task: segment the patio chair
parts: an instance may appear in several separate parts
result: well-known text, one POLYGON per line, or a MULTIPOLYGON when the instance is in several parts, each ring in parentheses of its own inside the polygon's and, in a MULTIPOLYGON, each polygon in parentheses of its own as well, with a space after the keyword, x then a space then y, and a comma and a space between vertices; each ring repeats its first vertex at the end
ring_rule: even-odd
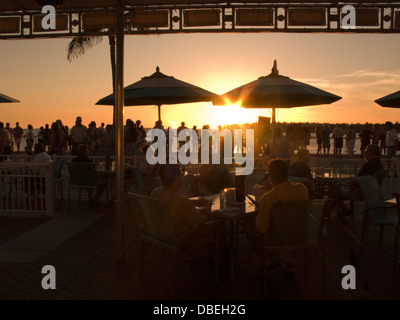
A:
POLYGON ((325 257, 324 224, 326 219, 325 215, 325 207, 330 200, 302 200, 300 201, 277 201, 273 204, 270 215, 270 228, 266 236, 259 236, 252 232, 250 242, 250 261, 252 273, 253 269, 254 241, 262 242, 263 246, 262 261, 262 272, 263 278, 264 294, 267 294, 267 278, 270 272, 269 265, 271 261, 269 255, 272 252, 278 253, 300 252, 304 252, 305 256, 305 264, 304 273, 308 274, 309 256, 310 251, 318 251, 320 255, 322 264, 321 266, 322 270, 321 292, 324 297, 325 285, 325 257))
POLYGON ((375 171, 374 177, 376 177, 378 181, 378 183, 381 187, 383 181, 387 176, 389 172, 389 170, 385 169, 384 170, 380 170, 376 172, 375 171))
POLYGON ((81 202, 81 190, 84 189, 90 192, 90 190, 96 190, 97 186, 96 179, 95 170, 92 163, 86 162, 71 162, 67 163, 70 176, 69 184, 68 199, 68 208, 70 211, 71 194, 71 190, 78 189, 79 203, 81 202))
POLYGON ((400 262, 398 260, 398 242, 400 238, 400 205, 399 207, 400 201, 400 197, 399 193, 394 193, 395 198, 396 200, 397 208, 399 216, 399 221, 396 228, 395 233, 395 240, 394 238, 395 243, 394 248, 393 273, 393 277, 396 277, 400 262))
POLYGON ((58 184, 61 194, 62 199, 64 199, 63 186, 62 175, 62 171, 65 161, 65 159, 58 159, 60 160, 56 160, 53 164, 52 172, 54 187, 55 185, 55 191, 56 189, 57 184, 58 184))
POLYGON ((374 225, 380 227, 378 246, 382 246, 384 230, 384 226, 391 226, 395 228, 395 235, 394 244, 395 248, 394 261, 394 275, 395 275, 397 260, 397 242, 399 238, 400 205, 399 198, 399 194, 395 193, 394 195, 396 199, 396 206, 392 203, 385 203, 385 200, 377 178, 373 176, 364 176, 355 178, 359 185, 363 194, 366 207, 364 211, 362 223, 360 252, 363 252, 366 235, 369 225, 374 225))
POLYGON ((134 192, 139 193, 145 195, 149 195, 151 190, 147 188, 145 183, 145 179, 143 175, 138 168, 130 165, 125 165, 125 180, 126 186, 131 185, 131 188, 132 186, 134 192))
POLYGON ((145 261, 145 245, 151 245, 170 252, 173 259, 173 290, 179 274, 180 265, 185 258, 193 258, 194 254, 205 251, 203 249, 211 249, 214 253, 214 283, 219 284, 220 252, 220 228, 221 226, 219 220, 209 221, 191 233, 179 238, 167 240, 160 237, 160 231, 165 224, 165 210, 169 210, 160 203, 158 199, 135 193, 126 192, 126 208, 132 208, 132 201, 136 206, 135 208, 139 210, 143 222, 141 226, 140 239, 140 278, 143 279, 143 269, 145 261))
MULTIPOLYGON (((390 170, 380 170, 374 173, 376 174, 373 175, 377 180, 380 187, 382 186, 382 183, 385 178, 388 175, 389 171, 390 170)), ((364 197, 363 196, 359 197, 361 196, 353 198, 350 199, 350 209, 354 216, 355 209, 357 208, 358 202, 360 202, 364 201, 364 197)))

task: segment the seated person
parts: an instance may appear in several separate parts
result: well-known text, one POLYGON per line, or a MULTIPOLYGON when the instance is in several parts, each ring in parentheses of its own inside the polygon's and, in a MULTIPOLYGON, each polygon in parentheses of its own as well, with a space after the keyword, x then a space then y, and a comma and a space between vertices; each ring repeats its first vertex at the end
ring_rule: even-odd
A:
POLYGON ((45 150, 44 146, 42 144, 38 143, 37 142, 34 146, 34 150, 32 158, 32 162, 53 162, 52 158, 50 156, 45 150))
POLYGON ((309 155, 309 150, 305 149, 300 149, 297 151, 297 155, 298 159, 289 166, 289 171, 288 175, 292 177, 297 177, 306 179, 308 179, 303 182, 307 187, 309 190, 309 196, 310 198, 314 198, 314 194, 315 192, 313 186, 313 181, 312 176, 311 169, 308 164, 310 156, 309 155))
POLYGON ((260 179, 259 183, 257 183, 253 186, 252 191, 252 192, 255 197, 256 202, 259 203, 259 202, 264 194, 271 190, 272 186, 272 185, 269 178, 269 174, 267 173, 265 173, 263 177, 260 179))
MULTIPOLYGON (((268 234, 270 219, 270 211, 274 201, 308 200, 309 199, 307 187, 304 184, 288 181, 288 162, 282 159, 271 159, 268 164, 268 168, 269 178, 272 185, 272 188, 262 196, 259 205, 259 210, 256 217, 255 226, 255 234, 265 238, 268 234)), ((259 240, 254 243, 254 250, 264 259, 264 242, 259 240)))
POLYGON ((162 227, 159 231, 161 239, 167 242, 173 242, 175 238, 183 236, 192 232, 204 224, 207 219, 207 217, 199 212, 191 201, 187 198, 179 193, 181 187, 183 175, 178 164, 161 164, 159 172, 162 183, 162 187, 156 187, 149 196, 158 198, 161 202, 165 211, 165 216, 160 224, 162 227))
POLYGON ((262 196, 258 213, 256 219, 256 232, 265 236, 269 228, 269 215, 273 202, 277 200, 281 201, 300 200, 308 200, 308 190, 304 185, 304 184, 288 181, 288 166, 287 161, 280 159, 271 159, 268 164, 268 169, 270 181, 272 185, 272 188, 262 196))
POLYGON ((310 168, 307 163, 308 163, 309 159, 309 151, 306 149, 299 149, 297 153, 298 159, 298 160, 292 163, 289 168, 289 176, 300 177, 308 179, 312 179, 311 169, 310 168))
POLYGON ((235 187, 235 182, 234 177, 229 171, 228 167, 224 164, 211 164, 211 160, 209 164, 202 164, 199 170, 200 178, 199 176, 200 182, 199 193, 202 195, 216 194, 217 193, 224 188, 235 187))
MULTIPOLYGON (((352 214, 351 210, 345 206, 344 200, 351 199, 357 200, 362 199, 362 194, 360 189, 357 185, 357 181, 350 179, 340 179, 329 191, 329 197, 333 200, 331 206, 327 209, 330 211, 337 206, 341 209, 338 216, 342 217, 347 216, 352 214)), ((366 147, 364 154, 364 157, 366 161, 362 166, 356 175, 357 176, 374 175, 377 171, 384 170, 383 164, 380 159, 381 151, 380 146, 373 144, 371 144, 366 147)))
POLYGON ((89 150, 88 146, 84 144, 80 144, 77 149, 78 155, 70 161, 72 162, 91 163, 95 172, 95 176, 97 185, 96 193, 94 197, 92 197, 92 189, 87 189, 89 200, 89 205, 92 206, 99 205, 99 199, 108 185, 108 175, 97 171, 91 159, 89 159, 89 150))
MULTIPOLYGON (((35 189, 39 192, 43 194, 45 193, 45 178, 44 176, 46 172, 46 168, 42 167, 38 167, 40 168, 32 169, 32 172, 34 172, 43 177, 31 178, 30 177, 31 188, 30 186, 31 196, 34 197, 34 191, 35 189)), ((31 162, 36 163, 49 163, 53 162, 52 158, 50 156, 45 150, 44 146, 40 143, 36 143, 34 146, 34 151, 33 153, 31 162)))

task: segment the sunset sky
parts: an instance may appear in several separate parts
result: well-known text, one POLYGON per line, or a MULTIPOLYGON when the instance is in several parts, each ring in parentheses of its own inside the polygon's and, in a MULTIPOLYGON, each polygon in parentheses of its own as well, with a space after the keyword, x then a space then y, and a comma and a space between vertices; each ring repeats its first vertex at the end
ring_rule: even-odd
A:
MULTIPOLYGON (((365 34, 289 34, 281 33, 237 34, 220 33, 216 34, 129 35, 125 36, 125 54, 124 87, 154 73, 158 65, 161 72, 218 94, 223 93, 270 73, 273 61, 277 60, 280 74, 341 96, 342 100, 329 105, 286 109, 277 109, 277 122, 341 122, 354 123, 400 121, 400 110, 379 107, 373 100, 400 90, 400 35, 365 34)), ((108 40, 106 36, 101 43, 92 48, 82 57, 72 62, 68 62, 66 51, 70 39, 0 40, 0 93, 16 98, 20 103, 0 104, 1 112, 0 122, 10 122, 13 127, 18 120, 24 129, 31 123, 35 128, 60 118, 68 127, 74 124, 76 116, 81 116, 85 125, 94 120, 98 124, 112 122, 112 106, 95 106, 96 101, 112 92, 112 83, 108 40)), ((271 116, 270 109, 253 110, 234 107, 213 107, 211 102, 174 105, 164 105, 161 109, 161 116, 165 126, 169 121, 184 122, 188 126, 209 124, 213 127, 224 124, 257 122, 259 116, 271 116)), ((157 108, 153 106, 125 107, 125 119, 141 120, 145 127, 152 127, 157 119, 157 108)))

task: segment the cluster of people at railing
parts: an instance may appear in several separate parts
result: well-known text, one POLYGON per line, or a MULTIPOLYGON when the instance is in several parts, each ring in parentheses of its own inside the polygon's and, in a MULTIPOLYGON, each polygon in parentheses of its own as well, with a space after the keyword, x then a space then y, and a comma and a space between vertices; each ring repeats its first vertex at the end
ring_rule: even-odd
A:
MULTIPOLYGON (((59 119, 53 122, 50 127, 47 123, 35 133, 32 125, 28 124, 27 129, 23 130, 17 121, 14 128, 10 127, 10 123, 6 123, 6 126, 0 121, 0 155, 5 155, 15 153, 25 153, 32 155, 34 144, 38 143, 44 146, 45 150, 51 155, 66 155, 68 154, 77 155, 77 147, 81 144, 87 144, 89 148, 91 155, 108 155, 113 156, 115 153, 115 133, 113 125, 102 123, 98 127, 95 121, 91 121, 87 127, 82 123, 82 119, 79 115, 71 129, 59 119), (25 141, 25 147, 23 151, 21 148, 23 138, 25 141)), ((140 120, 134 121, 127 119, 125 129, 125 137, 126 155, 132 155, 140 153, 139 147, 145 142, 146 133, 140 120)))
POLYGON ((398 133, 392 122, 388 121, 384 124, 366 124, 361 127, 361 131, 357 134, 354 124, 347 125, 337 124, 332 131, 328 124, 318 125, 315 129, 316 138, 318 147, 317 152, 317 156, 321 155, 325 155, 329 156, 331 147, 331 138, 333 138, 333 155, 336 157, 342 157, 346 152, 343 152, 344 142, 346 143, 347 154, 349 158, 355 158, 355 144, 357 137, 360 139, 360 157, 363 158, 365 149, 367 145, 372 144, 378 145, 380 147, 382 154, 386 155, 389 159, 396 155, 397 149, 398 133))
MULTIPOLYGON (((279 123, 274 126, 274 139, 272 139, 271 126, 260 125, 256 123, 243 126, 218 126, 217 130, 220 132, 226 128, 233 133, 233 128, 245 128, 254 129, 255 147, 255 154, 270 158, 280 157, 289 158, 301 149, 315 150, 316 156, 328 156, 353 158, 357 156, 363 158, 365 147, 372 143, 380 146, 382 154, 389 158, 395 157, 398 147, 398 125, 388 121, 383 124, 366 124, 362 125, 344 124, 326 124, 279 123), (356 140, 359 140, 359 153, 355 150, 356 140), (315 141, 311 135, 312 131, 315 135, 315 141)), ((35 130, 31 124, 27 124, 27 129, 23 129, 17 121, 14 128, 8 123, 0 123, 0 155, 15 153, 23 153, 32 154, 34 142, 43 144, 47 152, 51 155, 58 155, 77 154, 77 146, 83 143, 87 144, 91 155, 107 155, 114 156, 116 139, 114 125, 102 123, 99 127, 93 120, 86 127, 82 122, 82 118, 78 116, 74 125, 70 128, 58 119, 50 125, 46 124, 35 130)), ((126 156, 143 155, 141 148, 146 144, 146 131, 140 120, 127 119, 124 128, 124 143, 126 156)), ((168 139, 169 128, 164 128, 162 121, 156 121, 153 128, 164 129, 168 139)), ((177 133, 188 128, 183 120, 177 129, 177 133)), ((201 129, 211 130, 209 125, 204 125, 201 129)), ((191 129, 201 133, 195 124, 191 129)), ((198 134, 199 139, 202 134, 198 134)))

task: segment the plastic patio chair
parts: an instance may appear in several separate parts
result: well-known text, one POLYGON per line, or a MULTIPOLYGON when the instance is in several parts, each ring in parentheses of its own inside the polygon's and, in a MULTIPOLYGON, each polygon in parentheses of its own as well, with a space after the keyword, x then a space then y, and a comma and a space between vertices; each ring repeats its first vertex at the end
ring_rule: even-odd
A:
POLYGON ((81 190, 83 189, 88 190, 93 189, 91 190, 96 190, 97 186, 95 172, 95 170, 92 163, 88 162, 71 162, 67 164, 70 176, 69 184, 68 201, 68 208, 70 211, 71 193, 71 189, 78 189, 79 199, 79 203, 81 200, 81 190))
MULTIPOLYGON (((382 186, 383 181, 387 175, 389 171, 390 170, 380 170, 376 172, 375 172, 374 176, 378 181, 379 186, 382 186)), ((364 201, 364 198, 362 197, 358 197, 360 198, 351 198, 350 201, 350 209, 354 215, 355 210, 357 207, 358 202, 360 202, 364 201)))
POLYGON ((381 186, 383 181, 389 172, 389 170, 385 169, 384 170, 380 170, 376 172, 375 171, 374 177, 376 177, 380 186, 381 186))
POLYGON ((208 221, 193 232, 183 237, 170 239, 163 239, 160 237, 161 231, 165 226, 166 208, 160 203, 158 199, 135 193, 126 192, 126 210, 131 210, 135 208, 139 210, 143 222, 141 226, 140 239, 140 278, 143 279, 143 271, 145 256, 145 246, 146 244, 160 248, 169 251, 172 255, 174 268, 173 277, 173 288, 179 274, 179 270, 181 263, 185 257, 193 257, 193 253, 200 252, 205 248, 212 249, 214 253, 215 268, 214 273, 214 282, 219 284, 220 247, 220 225, 219 221, 208 221))
POLYGON ((380 227, 379 238, 379 246, 383 245, 382 244, 384 229, 385 226, 393 226, 395 229, 395 260, 394 264, 396 265, 397 261, 397 246, 400 215, 400 210, 399 195, 395 193, 396 201, 396 205, 385 203, 385 200, 377 178, 373 176, 363 176, 355 178, 359 185, 363 194, 366 207, 364 210, 361 235, 361 246, 360 251, 362 252, 364 248, 366 235, 369 225, 375 225, 380 227))
POLYGON ((149 190, 147 190, 145 182, 143 175, 138 168, 130 165, 125 165, 125 176, 127 180, 125 181, 129 181, 129 179, 133 179, 134 189, 135 192, 138 193, 145 195, 149 195, 149 190))
MULTIPOLYGON (((252 231, 252 237, 249 243, 252 248, 256 236, 261 239, 264 248, 262 260, 263 270, 263 278, 264 294, 267 294, 267 277, 269 272, 268 265, 271 261, 269 257, 269 252, 286 252, 301 251, 305 253, 305 274, 308 274, 309 256, 310 251, 319 251, 322 263, 322 273, 321 290, 322 296, 324 296, 325 286, 325 254, 324 227, 326 211, 324 210, 326 205, 330 200, 302 200, 300 201, 276 201, 273 205, 270 214, 270 229, 265 237, 257 236, 252 231)), ((253 270, 253 258, 254 250, 250 247, 250 258, 251 270, 253 270)))
POLYGON ((63 185, 62 178, 62 171, 65 161, 65 159, 58 159, 60 160, 56 160, 53 164, 52 172, 53 182, 56 188, 57 183, 60 189, 62 199, 64 199, 63 185))
POLYGON ((394 193, 394 194, 396 201, 399 217, 399 222, 395 231, 395 238, 394 253, 394 257, 393 264, 394 262, 393 269, 393 277, 396 277, 397 272, 400 262, 399 264, 398 257, 398 242, 400 238, 400 197, 399 193, 394 193))

